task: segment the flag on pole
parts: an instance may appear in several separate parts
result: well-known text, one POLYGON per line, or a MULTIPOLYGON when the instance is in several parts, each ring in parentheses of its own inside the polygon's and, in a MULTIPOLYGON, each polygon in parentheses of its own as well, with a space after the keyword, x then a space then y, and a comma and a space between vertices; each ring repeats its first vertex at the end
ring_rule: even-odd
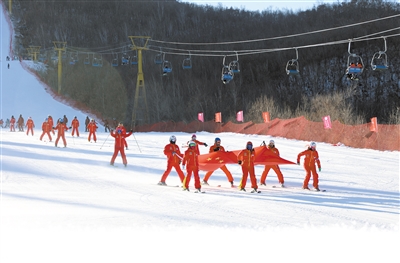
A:
POLYGON ((374 132, 378 132, 377 117, 373 117, 372 119, 371 117, 370 131, 374 132))
POLYGON ((239 111, 238 113, 237 111, 237 115, 236 118, 238 122, 243 122, 244 121, 243 118, 243 111, 239 111))
POLYGON ((222 121, 221 112, 217 112, 216 114, 215 112, 215 122, 217 122, 221 123, 222 122, 221 119, 222 121))
POLYGON ((270 116, 269 112, 263 112, 262 115, 264 122, 265 123, 271 122, 270 121, 270 116))
POLYGON ((198 120, 202 122, 204 122, 204 117, 202 112, 200 113, 198 113, 198 120))
POLYGON ((324 129, 330 129, 332 128, 330 116, 329 115, 327 116, 322 117, 323 122, 324 126, 324 129))

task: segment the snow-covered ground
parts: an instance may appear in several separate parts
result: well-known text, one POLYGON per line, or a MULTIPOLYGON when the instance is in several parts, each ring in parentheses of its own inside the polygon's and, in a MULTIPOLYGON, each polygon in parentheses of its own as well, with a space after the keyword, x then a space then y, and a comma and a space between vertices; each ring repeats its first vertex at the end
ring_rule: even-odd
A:
MULTIPOLYGON (((301 165, 281 165, 287 188, 272 188, 279 183, 272 171, 260 194, 244 193, 230 187, 224 174, 218 169, 209 180, 211 186, 203 186, 204 194, 183 192, 180 187, 165 187, 156 185, 166 167, 166 159, 162 152, 171 134, 177 135, 178 145, 185 143, 191 136, 186 133, 137 133, 128 138, 127 167, 122 166, 120 155, 116 160, 116 168, 109 165, 113 150, 114 140, 100 126, 97 143, 89 143, 84 128, 80 129, 81 137, 74 138, 67 132, 67 148, 55 148, 53 142, 39 140, 41 124, 48 114, 60 119, 65 113, 70 120, 76 115, 82 124, 86 115, 54 100, 32 74, 24 70, 18 61, 5 61, 9 51, 9 27, 1 11, 1 107, 0 118, 4 119, 21 114, 26 118, 32 117, 36 125, 34 137, 21 132, 11 132, 7 129, 1 129, 0 262, 247 262, 397 262, 399 258, 399 152, 384 152, 366 149, 357 149, 318 142, 317 147, 321 158, 320 188, 327 191, 318 193, 300 189, 305 173, 301 165)), ((248 135, 228 133, 217 134, 197 132, 198 140, 212 144, 215 137, 220 137, 226 150, 241 150, 249 139, 256 145, 274 138, 282 157, 295 162, 297 156, 309 142, 276 138, 266 135, 248 135)), ((227 165, 237 185, 242 175, 239 165, 227 165)), ((180 184, 178 176, 173 170, 166 182, 172 186, 180 184)), ((258 180, 264 168, 256 166, 256 173, 258 180)), ((201 153, 207 153, 207 147, 201 147, 201 153)))

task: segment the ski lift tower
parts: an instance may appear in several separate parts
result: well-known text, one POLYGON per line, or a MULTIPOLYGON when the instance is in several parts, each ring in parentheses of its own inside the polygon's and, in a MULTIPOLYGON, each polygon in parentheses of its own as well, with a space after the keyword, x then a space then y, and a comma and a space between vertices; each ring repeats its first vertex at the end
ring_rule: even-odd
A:
POLYGON ((138 67, 137 79, 135 91, 134 103, 133 107, 131 125, 135 126, 139 122, 148 123, 148 107, 147 103, 145 87, 143 71, 143 67, 142 50, 148 50, 147 45, 150 38, 149 36, 128 36, 132 43, 131 49, 137 51, 138 67))
POLYGON ((26 49, 28 50, 30 56, 34 56, 32 57, 33 59, 33 61, 37 61, 37 54, 41 53, 40 52, 40 50, 41 46, 28 46, 30 47, 26 49))
POLYGON ((65 52, 66 50, 66 42, 63 42, 53 41, 55 51, 58 51, 58 94, 62 93, 61 92, 61 88, 62 66, 62 52, 65 52))

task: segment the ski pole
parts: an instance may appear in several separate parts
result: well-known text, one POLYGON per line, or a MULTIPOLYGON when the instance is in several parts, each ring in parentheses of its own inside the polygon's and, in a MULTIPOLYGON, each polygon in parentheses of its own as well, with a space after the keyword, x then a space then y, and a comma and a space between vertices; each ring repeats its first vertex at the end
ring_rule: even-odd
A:
POLYGON ((100 148, 101 150, 102 148, 110 135, 110 133, 109 133, 105 140, 100 148))
POLYGON ((133 132, 132 133, 132 134, 134 138, 139 149, 140 153, 142 153, 139 145, 133 132))

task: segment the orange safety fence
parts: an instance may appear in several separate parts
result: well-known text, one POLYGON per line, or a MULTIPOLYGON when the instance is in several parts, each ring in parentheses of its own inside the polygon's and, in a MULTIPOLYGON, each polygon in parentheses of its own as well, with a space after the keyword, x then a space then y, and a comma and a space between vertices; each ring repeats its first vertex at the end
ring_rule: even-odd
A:
POLYGON ((230 121, 226 123, 217 123, 213 121, 201 122, 197 120, 187 124, 183 122, 176 123, 171 121, 167 122, 161 122, 150 125, 135 126, 135 132, 147 132, 151 131, 166 132, 182 132, 193 133, 201 131, 206 131, 212 133, 231 132, 236 133, 266 135, 300 140, 330 143, 333 145, 344 145, 356 148, 365 148, 386 151, 400 151, 400 125, 391 125, 377 124, 377 132, 371 131, 369 123, 360 125, 345 125, 336 120, 332 122, 332 129, 325 129, 323 122, 314 122, 307 120, 302 116, 300 117, 286 120, 282 120, 277 118, 267 123, 255 123, 251 122, 239 123, 234 123, 230 121))

